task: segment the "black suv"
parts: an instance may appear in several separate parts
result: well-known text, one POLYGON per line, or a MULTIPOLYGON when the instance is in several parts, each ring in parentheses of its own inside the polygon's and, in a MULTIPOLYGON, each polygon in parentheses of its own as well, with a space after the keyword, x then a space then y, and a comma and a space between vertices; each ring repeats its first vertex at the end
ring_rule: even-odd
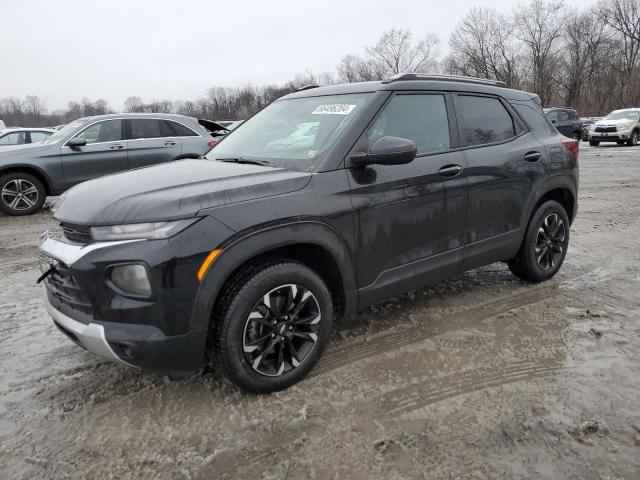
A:
POLYGON ((386 81, 307 88, 279 99, 239 126, 203 158, 163 164, 85 182, 64 193, 53 210, 63 229, 59 239, 45 232, 40 247, 49 311, 56 325, 72 340, 90 351, 125 364, 178 374, 212 364, 243 389, 262 393, 284 388, 306 376, 329 340, 333 319, 459 272, 504 260, 515 275, 534 283, 551 278, 563 263, 569 240, 569 227, 577 212, 578 142, 561 136, 547 120, 535 95, 507 88, 502 83, 475 79, 405 74, 386 81))
POLYGON ((551 122, 560 133, 567 137, 579 140, 582 138, 583 132, 583 126, 575 109, 570 108, 560 107, 555 107, 553 108, 545 108, 544 111, 551 122))

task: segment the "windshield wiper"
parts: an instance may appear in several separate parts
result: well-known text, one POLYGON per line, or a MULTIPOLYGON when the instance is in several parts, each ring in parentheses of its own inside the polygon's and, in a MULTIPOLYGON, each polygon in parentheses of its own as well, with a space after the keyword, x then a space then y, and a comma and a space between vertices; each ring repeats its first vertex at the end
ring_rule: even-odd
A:
POLYGON ((229 158, 223 158, 215 159, 222 162, 233 163, 248 164, 252 164, 264 166, 272 166, 274 165, 270 162, 263 160, 248 159, 240 157, 233 157, 229 158))

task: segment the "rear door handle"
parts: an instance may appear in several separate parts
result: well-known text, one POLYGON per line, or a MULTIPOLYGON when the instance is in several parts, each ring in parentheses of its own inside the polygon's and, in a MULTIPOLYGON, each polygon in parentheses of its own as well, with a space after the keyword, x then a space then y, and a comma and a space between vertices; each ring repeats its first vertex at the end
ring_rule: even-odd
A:
POLYGON ((524 160, 528 161, 529 162, 533 162, 537 161, 542 157, 541 153, 534 151, 530 152, 529 152, 524 155, 524 160))
POLYGON ((439 169, 438 173, 440 176, 447 177, 453 177, 459 174, 462 170, 462 166, 455 164, 449 164, 451 165, 446 165, 439 169))
POLYGON ((124 147, 124 145, 114 145, 110 147, 109 148, 113 150, 123 149, 124 147))

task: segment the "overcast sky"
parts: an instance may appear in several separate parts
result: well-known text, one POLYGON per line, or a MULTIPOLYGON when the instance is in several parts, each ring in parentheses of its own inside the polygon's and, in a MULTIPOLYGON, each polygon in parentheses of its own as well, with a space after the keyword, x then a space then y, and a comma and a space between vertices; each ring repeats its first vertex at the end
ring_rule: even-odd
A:
POLYGON ((417 38, 428 32, 436 33, 442 40, 441 50, 446 52, 448 36, 463 14, 473 5, 486 5, 508 13, 515 3, 508 0, 467 0, 444 2, 412 0, 317 0, 228 0, 107 0, 0 0, 0 98, 33 94, 40 96, 50 110, 66 107, 68 101, 88 97, 92 100, 104 97, 114 109, 121 109, 125 98, 134 94, 145 99, 194 99, 204 94, 209 86, 237 86, 245 84, 283 83, 298 73, 333 71, 346 53, 363 53, 365 46, 375 43, 383 31, 394 27, 410 29, 417 38))

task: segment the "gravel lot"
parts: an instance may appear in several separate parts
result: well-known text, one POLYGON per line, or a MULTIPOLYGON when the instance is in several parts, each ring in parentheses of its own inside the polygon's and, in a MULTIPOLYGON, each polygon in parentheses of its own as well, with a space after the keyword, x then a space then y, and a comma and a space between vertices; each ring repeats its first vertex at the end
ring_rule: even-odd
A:
POLYGON ((502 263, 459 275, 434 287, 414 291, 338 323, 332 343, 311 377, 289 390, 268 396, 244 395, 213 372, 178 381, 108 363, 75 346, 56 330, 44 309, 41 288, 36 286, 38 234, 57 226, 47 213, 25 218, 0 218, 0 473, 6 479, 61 478, 94 479, 331 478, 366 479, 462 478, 637 479, 640 473, 640 148, 616 147, 589 148, 582 144, 579 210, 566 263, 556 279, 532 286, 513 277, 502 263))

